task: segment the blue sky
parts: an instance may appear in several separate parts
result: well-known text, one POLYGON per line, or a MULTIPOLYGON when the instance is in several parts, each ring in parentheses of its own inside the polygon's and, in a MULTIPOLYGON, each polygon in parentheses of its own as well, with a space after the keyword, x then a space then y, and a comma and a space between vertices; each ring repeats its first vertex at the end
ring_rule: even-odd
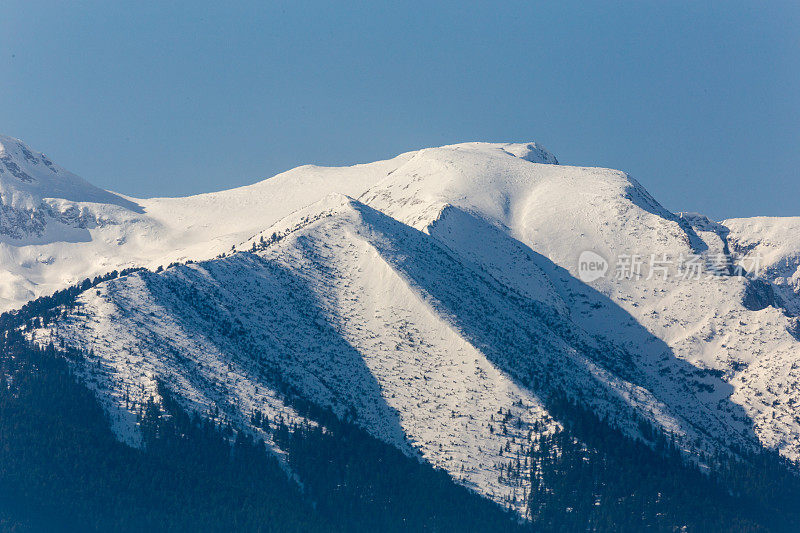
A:
POLYGON ((0 132, 22 139, 97 185, 135 196, 182 195, 247 184, 303 163, 340 165, 386 158, 411 149, 471 140, 541 142, 565 163, 613 167, 633 173, 668 209, 700 211, 716 218, 761 215, 800 215, 800 10, 798 2, 485 2, 390 3, 258 2, 138 2, 5 0, 0 11, 0 132))

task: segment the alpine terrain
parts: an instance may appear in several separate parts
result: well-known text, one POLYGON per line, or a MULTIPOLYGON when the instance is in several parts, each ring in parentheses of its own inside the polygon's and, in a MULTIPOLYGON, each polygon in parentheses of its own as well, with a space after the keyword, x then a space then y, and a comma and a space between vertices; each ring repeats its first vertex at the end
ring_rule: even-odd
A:
POLYGON ((800 250, 800 219, 760 218, 713 221, 700 214, 670 212, 624 171, 564 165, 539 144, 467 143, 405 153, 387 161, 337 168, 302 166, 246 187, 182 198, 138 199, 99 189, 14 138, 0 136, 0 325, 3 330, 0 374, 0 527, 35 530, 57 526, 79 530, 221 530, 642 531, 793 531, 800 527, 800 250))

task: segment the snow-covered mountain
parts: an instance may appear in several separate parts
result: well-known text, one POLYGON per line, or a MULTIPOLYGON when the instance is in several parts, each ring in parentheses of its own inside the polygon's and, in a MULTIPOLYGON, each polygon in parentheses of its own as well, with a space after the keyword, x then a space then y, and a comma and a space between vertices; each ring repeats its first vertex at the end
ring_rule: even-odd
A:
POLYGON ((134 265, 151 269, 105 282, 79 296, 79 307, 55 322, 28 332, 38 342, 63 344, 91 351, 95 363, 79 371, 113 416, 115 432, 132 445, 138 441, 136 418, 127 405, 156 394, 156 381, 167 382, 188 409, 204 413, 217 410, 236 426, 270 437, 249 422, 254 409, 293 421, 303 417, 285 399, 295 395, 353 420, 376 437, 448 471, 456 479, 480 493, 522 511, 525 487, 498 477, 499 465, 529 444, 529 433, 554 431, 559 424, 548 414, 544 399, 561 392, 642 439, 639 421, 646 420, 674 435, 687 454, 764 446, 800 459, 800 371, 798 309, 800 248, 795 219, 739 219, 714 223, 701 215, 668 212, 636 180, 616 170, 564 166, 538 144, 467 143, 406 153, 390 160, 344 168, 300 167, 247 187, 185 198, 135 199, 96 189, 15 140, 3 136, 0 180, 3 215, 0 240, 0 293, 6 310, 86 278, 134 265), (606 273, 587 280, 580 257, 589 251, 606 273))
POLYGON ((19 140, 3 136, 0 140, 0 183, 2 218, 0 229, 0 311, 14 308, 33 298, 47 294, 88 277, 131 266, 155 267, 177 261, 212 258, 290 213, 333 192, 357 195, 401 163, 408 155, 400 156, 394 160, 346 169, 332 169, 309 166, 301 167, 247 187, 184 198, 133 199, 101 190, 53 164, 46 156, 27 147, 19 140))

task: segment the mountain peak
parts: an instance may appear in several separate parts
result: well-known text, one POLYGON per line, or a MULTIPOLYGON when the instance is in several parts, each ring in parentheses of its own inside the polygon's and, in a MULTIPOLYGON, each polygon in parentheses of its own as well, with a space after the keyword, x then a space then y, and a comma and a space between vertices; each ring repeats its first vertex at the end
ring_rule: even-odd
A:
POLYGON ((95 186, 52 162, 45 154, 32 149, 20 140, 9 136, 0 135, 0 204, 5 208, 21 209, 28 211, 34 211, 42 207, 43 202, 49 200, 85 203, 112 204, 133 211, 142 211, 136 204, 118 195, 95 186))
POLYGON ((36 181, 36 178, 27 171, 29 166, 37 166, 41 165, 53 174, 58 174, 61 169, 57 167, 42 153, 35 152, 28 147, 20 140, 4 135, 0 135, 0 178, 5 173, 9 174, 13 177, 22 182, 29 183, 36 181))
POLYGON ((527 143, 508 143, 502 146, 503 150, 514 156, 534 163, 549 164, 559 164, 558 160, 552 153, 536 142, 529 142, 527 143))
POLYGON ((497 155, 498 153, 522 159, 533 163, 558 165, 559 163, 556 157, 552 153, 537 142, 524 142, 520 143, 510 142, 488 142, 476 141, 433 147, 421 150, 416 153, 445 150, 470 151, 497 155))

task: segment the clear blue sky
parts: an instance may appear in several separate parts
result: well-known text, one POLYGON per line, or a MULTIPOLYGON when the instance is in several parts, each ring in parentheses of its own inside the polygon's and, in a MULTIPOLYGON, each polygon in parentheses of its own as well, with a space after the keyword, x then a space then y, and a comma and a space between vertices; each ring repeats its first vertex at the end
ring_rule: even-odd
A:
POLYGON ((0 8, 0 132, 18 137, 97 185, 135 196, 181 195, 247 184, 303 163, 339 165, 375 160, 420 147, 473 140, 538 140, 565 163, 614 167, 633 173, 668 209, 701 211, 713 217, 800 214, 800 8, 798 3, 636 1, 616 3, 514 2, 367 3, 332 6, 322 2, 191 2, 139 2, 5 0, 0 8))

